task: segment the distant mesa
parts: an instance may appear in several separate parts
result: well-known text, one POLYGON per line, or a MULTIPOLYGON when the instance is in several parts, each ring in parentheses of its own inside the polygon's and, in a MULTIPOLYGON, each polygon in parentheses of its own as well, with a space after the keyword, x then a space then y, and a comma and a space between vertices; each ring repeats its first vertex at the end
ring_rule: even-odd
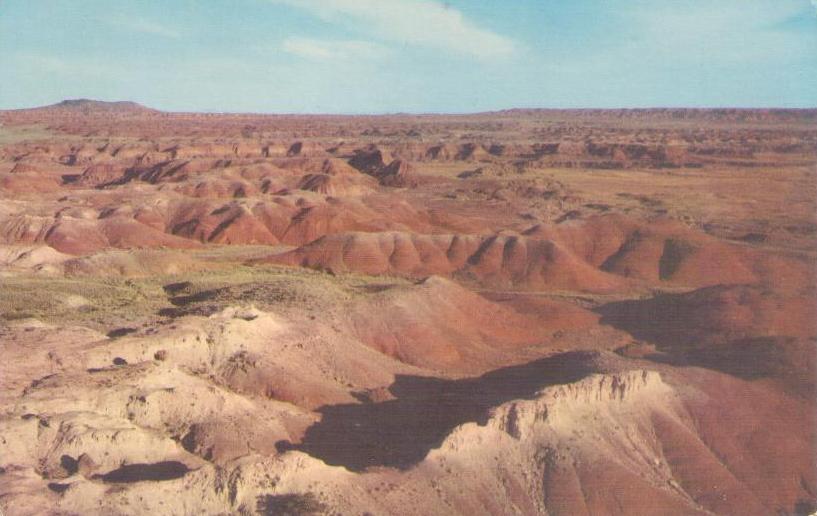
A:
POLYGON ((67 99, 52 105, 45 106, 34 109, 42 110, 72 112, 81 114, 98 113, 155 113, 159 111, 131 101, 104 101, 81 98, 83 99, 67 99))

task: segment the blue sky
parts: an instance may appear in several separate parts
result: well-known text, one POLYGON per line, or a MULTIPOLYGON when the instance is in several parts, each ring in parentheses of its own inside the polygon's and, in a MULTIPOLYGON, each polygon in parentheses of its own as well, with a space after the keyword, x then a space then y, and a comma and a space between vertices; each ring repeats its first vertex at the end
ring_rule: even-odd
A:
POLYGON ((817 4, 807 0, 131 0, 0 0, 0 108, 30 107, 78 97, 134 101, 165 110, 310 113, 467 112, 520 107, 631 107, 674 106, 817 107, 817 4))

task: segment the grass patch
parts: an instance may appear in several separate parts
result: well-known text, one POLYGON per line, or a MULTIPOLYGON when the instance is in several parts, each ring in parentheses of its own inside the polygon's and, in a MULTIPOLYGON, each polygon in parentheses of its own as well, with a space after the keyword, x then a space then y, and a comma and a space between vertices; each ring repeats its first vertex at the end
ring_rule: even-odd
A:
POLYGON ((263 310, 327 310, 361 296, 369 295, 373 286, 409 283, 406 279, 375 277, 353 274, 335 276, 306 269, 272 266, 237 266, 197 272, 134 278, 81 276, 58 278, 25 275, 6 277, 0 283, 0 321, 12 321, 32 317, 52 324, 77 324, 106 332, 123 327, 134 327, 152 320, 171 318, 187 315, 209 315, 230 306, 252 304, 263 310))
POLYGON ((14 144, 25 141, 32 141, 37 140, 52 139, 56 136, 53 132, 48 130, 45 126, 39 125, 0 125, 0 145, 14 144))
POLYGON ((94 327, 105 327, 111 323, 119 324, 142 319, 154 312, 166 302, 161 288, 122 279, 64 278, 50 278, 27 276, 5 277, 0 285, 0 319, 10 321, 31 317, 54 323, 74 322, 94 327))

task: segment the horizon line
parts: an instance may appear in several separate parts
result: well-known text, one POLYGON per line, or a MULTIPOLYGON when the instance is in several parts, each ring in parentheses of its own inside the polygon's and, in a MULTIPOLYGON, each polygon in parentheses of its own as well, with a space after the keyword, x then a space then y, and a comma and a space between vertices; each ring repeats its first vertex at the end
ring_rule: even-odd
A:
POLYGON ((116 104, 132 104, 143 109, 165 114, 271 116, 333 116, 362 117, 371 116, 375 117, 396 116, 458 116, 479 115, 520 111, 644 111, 670 110, 707 111, 727 110, 746 111, 817 111, 817 106, 792 106, 770 105, 751 106, 729 105, 651 105, 629 106, 535 107, 509 107, 475 111, 409 111, 335 112, 303 111, 230 111, 217 109, 189 110, 179 110, 155 108, 137 101, 127 100, 103 100, 80 97, 78 98, 68 98, 49 104, 24 107, 0 107, 0 112, 27 111, 59 107, 70 102, 85 102, 111 105, 116 104))

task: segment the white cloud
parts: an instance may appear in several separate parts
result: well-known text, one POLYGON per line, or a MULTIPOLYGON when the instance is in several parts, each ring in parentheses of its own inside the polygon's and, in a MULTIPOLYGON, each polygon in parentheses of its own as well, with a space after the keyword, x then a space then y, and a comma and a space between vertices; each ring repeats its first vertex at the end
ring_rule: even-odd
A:
POLYGON ((181 33, 177 30, 155 21, 135 16, 130 16, 120 15, 107 18, 106 21, 113 26, 120 29, 150 35, 173 39, 181 39, 181 33))
POLYGON ((772 2, 765 0, 721 0, 714 2, 707 0, 682 0, 669 4, 657 3, 650 0, 641 0, 634 3, 628 15, 634 22, 633 27, 640 35, 629 44, 641 47, 640 56, 653 54, 669 61, 688 61, 723 65, 730 64, 762 63, 797 58, 806 50, 802 48, 802 35, 779 29, 778 25, 803 12, 805 4, 802 0, 779 0, 772 2))
POLYGON ((303 58, 315 60, 343 60, 366 59, 376 59, 384 56, 389 52, 385 47, 371 42, 350 40, 322 40, 298 37, 291 37, 284 40, 281 48, 286 52, 303 58))
POLYGON ((488 59, 509 56, 514 52, 515 44, 511 39, 477 26, 467 19, 460 11, 435 0, 270 0, 275 3, 284 4, 305 10, 327 21, 351 23, 355 27, 378 38, 401 44, 430 47, 469 56, 488 59))

